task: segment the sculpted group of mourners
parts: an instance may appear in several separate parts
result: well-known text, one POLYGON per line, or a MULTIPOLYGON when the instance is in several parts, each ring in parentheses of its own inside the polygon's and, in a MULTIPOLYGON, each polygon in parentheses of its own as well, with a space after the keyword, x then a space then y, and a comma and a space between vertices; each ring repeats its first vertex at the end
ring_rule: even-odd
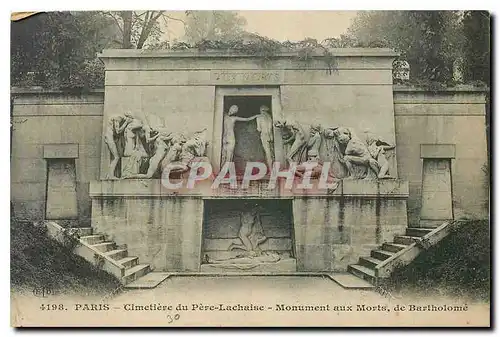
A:
MULTIPOLYGON (((270 172, 275 164, 274 143, 274 128, 279 128, 284 145, 287 164, 295 167, 295 175, 301 177, 310 169, 310 178, 319 178, 325 161, 320 158, 320 147, 324 141, 330 158, 335 158, 344 168, 346 173, 341 178, 329 167, 327 171, 329 179, 348 178, 356 179, 363 178, 390 178, 389 170, 390 164, 386 157, 386 151, 394 149, 393 145, 389 144, 370 132, 363 132, 360 138, 353 129, 348 127, 323 127, 319 125, 308 125, 288 120, 273 121, 269 107, 262 105, 258 113, 250 117, 237 116, 239 109, 237 105, 232 105, 225 114, 222 141, 221 168, 226 163, 232 163, 236 144, 235 124, 256 121, 256 127, 265 157, 265 164, 270 172)), ((110 158, 106 179, 157 178, 168 167, 169 174, 180 175, 190 170, 194 163, 211 163, 206 154, 207 142, 207 129, 188 134, 173 131, 162 125, 153 127, 148 122, 146 118, 140 118, 130 113, 114 115, 109 118, 105 127, 104 140, 109 150, 110 158)), ((288 166, 283 163, 280 168, 288 166)))

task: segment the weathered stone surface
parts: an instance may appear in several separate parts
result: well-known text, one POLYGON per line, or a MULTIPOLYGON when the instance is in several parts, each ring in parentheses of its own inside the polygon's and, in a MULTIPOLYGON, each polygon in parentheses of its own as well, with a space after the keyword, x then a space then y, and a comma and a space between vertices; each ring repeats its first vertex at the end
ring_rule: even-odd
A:
POLYGON ((487 173, 484 169, 487 163, 484 95, 482 91, 450 91, 432 95, 424 91, 395 91, 395 113, 398 166, 399 177, 404 180, 408 180, 410 188, 410 195, 408 201, 409 223, 414 225, 418 224, 421 206, 422 174, 421 144, 450 144, 455 146, 455 158, 451 162, 454 217, 465 215, 472 216, 483 216, 487 215, 488 183, 487 173), (435 103, 446 105, 447 109, 440 109, 435 103), (412 102, 421 106, 416 107, 412 102), (470 109, 476 109, 473 113, 470 109))
POLYGON ((43 146, 43 151, 44 151, 43 155, 45 159, 50 159, 73 158, 78 158, 79 154, 78 149, 78 144, 48 144, 43 146))
POLYGON ((452 190, 450 166, 450 159, 424 159, 422 193, 422 200, 421 219, 424 220, 444 220, 442 221, 453 219, 452 202, 452 190))
POLYGON ((166 198, 162 199, 152 198, 117 197, 113 199, 103 199, 99 198, 93 199, 92 208, 92 226, 98 232, 103 232, 109 235, 111 239, 119 244, 127 244, 129 255, 139 257, 141 263, 150 263, 156 271, 198 271, 201 259, 200 255, 201 251, 203 202, 200 198, 166 198))
POLYGON ((147 86, 206 85, 292 85, 313 84, 362 85, 383 85, 392 84, 392 74, 385 69, 341 69, 331 73, 326 70, 293 70, 283 69, 269 70, 265 69, 253 70, 234 70, 230 69, 218 70, 193 70, 188 71, 182 70, 173 70, 163 71, 159 70, 149 71, 134 70, 130 71, 109 71, 106 80, 106 86, 147 86))
POLYGON ((76 176, 74 160, 68 159, 56 159, 48 162, 47 198, 46 201, 46 219, 74 219, 78 217, 78 211, 76 187, 76 176))
POLYGON ((455 158, 455 144, 421 144, 421 158, 435 158, 439 159, 446 158, 455 158))

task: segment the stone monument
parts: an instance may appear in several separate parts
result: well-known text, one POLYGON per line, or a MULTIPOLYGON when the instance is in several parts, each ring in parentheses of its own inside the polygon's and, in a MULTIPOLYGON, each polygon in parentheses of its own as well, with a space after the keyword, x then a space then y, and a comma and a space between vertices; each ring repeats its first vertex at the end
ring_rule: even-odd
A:
POLYGON ((267 70, 246 58, 216 53, 105 51, 101 56, 108 72, 105 92, 102 173, 102 180, 91 183, 92 225, 98 232, 107 233, 118 243, 127 244, 129 252, 155 269, 165 271, 246 272, 344 271, 362 255, 396 234, 402 233, 407 226, 406 203, 408 184, 397 179, 393 108, 391 83, 369 82, 375 79, 391 78, 392 51, 341 50, 338 74, 327 75, 317 63, 306 69, 283 54, 267 70), (236 160, 254 180, 242 185, 241 171, 232 177, 236 160), (370 74, 354 82, 349 74, 353 69, 370 74), (187 187, 186 180, 195 176, 199 181, 187 187), (378 66, 362 61, 369 56, 378 66), (220 185, 211 184, 215 175, 220 185), (148 69, 153 59, 155 70, 148 69), (357 97, 370 96, 369 101, 357 97), (279 164, 279 171, 270 170, 279 164), (255 165, 246 170, 249 163, 255 165))

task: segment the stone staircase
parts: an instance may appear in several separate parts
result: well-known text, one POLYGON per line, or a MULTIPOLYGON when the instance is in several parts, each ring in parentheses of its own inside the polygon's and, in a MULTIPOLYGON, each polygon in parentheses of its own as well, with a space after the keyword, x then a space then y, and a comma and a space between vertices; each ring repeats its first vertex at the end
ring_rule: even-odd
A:
POLYGON ((423 251, 436 244, 449 234, 453 222, 445 222, 437 228, 420 228, 422 227, 407 228, 405 235, 395 236, 393 242, 388 243, 384 243, 377 249, 371 251, 370 256, 360 257, 358 263, 348 266, 348 272, 371 283, 376 286, 385 278, 388 278, 395 269, 409 264, 423 251))
POLYGON ((93 233, 92 227, 84 228, 64 228, 53 222, 47 222, 48 235, 63 244, 68 241, 68 237, 77 241, 73 252, 93 264, 113 275, 119 279, 123 285, 127 285, 144 276, 152 271, 150 264, 140 264, 138 257, 128 255, 127 245, 117 245, 114 241, 108 240, 105 234, 93 233))

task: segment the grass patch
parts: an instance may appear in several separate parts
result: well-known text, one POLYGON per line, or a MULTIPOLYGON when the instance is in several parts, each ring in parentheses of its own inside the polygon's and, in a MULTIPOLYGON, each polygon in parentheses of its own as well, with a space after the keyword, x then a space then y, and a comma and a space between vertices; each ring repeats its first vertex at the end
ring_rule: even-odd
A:
POLYGON ((413 292, 417 294, 436 295, 467 298, 479 301, 490 301, 491 273, 490 244, 490 233, 488 220, 462 220, 455 222, 449 235, 436 245, 419 255, 410 265, 397 269, 386 282, 384 286, 390 291, 399 292, 413 292))
POLYGON ((24 290, 31 291, 36 288, 43 288, 50 289, 58 294, 103 295, 111 292, 120 286, 119 281, 111 275, 97 268, 79 256, 72 254, 70 246, 66 247, 51 239, 47 236, 45 226, 35 226, 31 223, 11 220, 11 289, 16 290, 24 290))

